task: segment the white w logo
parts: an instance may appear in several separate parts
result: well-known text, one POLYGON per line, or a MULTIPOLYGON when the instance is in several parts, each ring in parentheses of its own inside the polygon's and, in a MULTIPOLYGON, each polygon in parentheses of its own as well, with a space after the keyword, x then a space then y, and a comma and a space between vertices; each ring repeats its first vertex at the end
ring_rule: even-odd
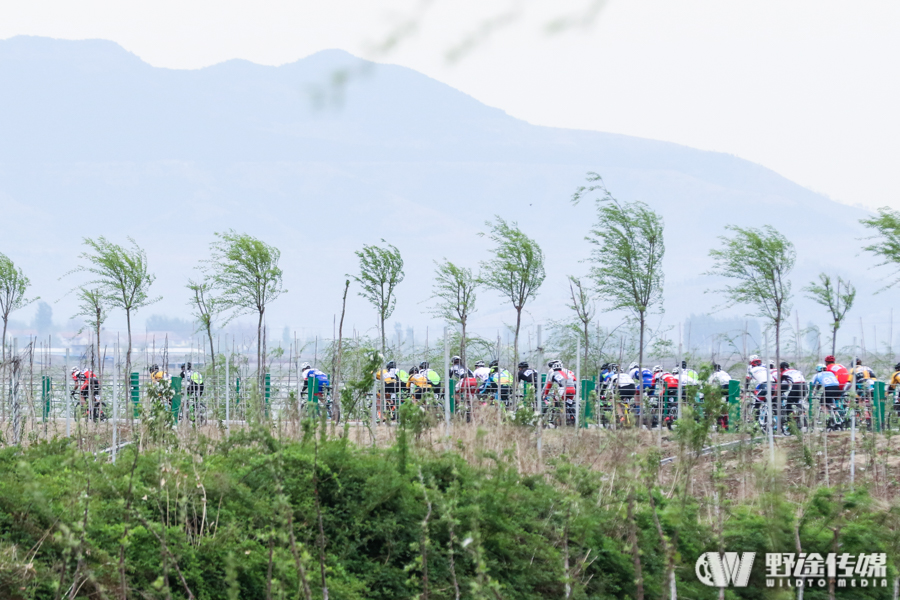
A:
POLYGON ((707 586, 723 588, 731 584, 735 587, 747 587, 756 552, 746 552, 739 558, 737 552, 726 552, 721 555, 717 552, 706 552, 699 557, 695 565, 695 572, 700 582, 707 586))

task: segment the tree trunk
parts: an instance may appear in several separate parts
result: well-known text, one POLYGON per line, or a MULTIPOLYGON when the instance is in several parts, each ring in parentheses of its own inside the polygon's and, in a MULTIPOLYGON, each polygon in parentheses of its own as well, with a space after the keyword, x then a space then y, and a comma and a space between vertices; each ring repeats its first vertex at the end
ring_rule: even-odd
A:
POLYGON ((8 315, 3 315, 3 322, 2 345, 2 360, 5 364, 6 358, 6 337, 5 337, 7 329, 8 319, 8 315))
MULTIPOLYGON (((132 336, 130 316, 130 308, 126 308, 127 333, 128 337, 128 344, 126 353, 125 372, 124 374, 125 378, 125 389, 128 390, 127 394, 130 395, 131 391, 129 386, 130 382, 131 364, 132 342, 132 336)), ((129 419, 133 418, 134 410, 128 410, 129 419)))
POLYGON ((839 327, 838 327, 836 323, 833 328, 832 345, 832 350, 831 354, 834 355, 836 354, 836 335, 839 327))
POLYGON ((210 345, 210 350, 211 362, 213 375, 215 378, 216 366, 216 358, 215 349, 211 332, 211 324, 208 324, 207 327, 208 340, 210 345))
MULTIPOLYGON (((779 308, 776 314, 775 331, 775 381, 772 388, 776 390, 774 394, 775 398, 773 402, 777 401, 777 405, 773 411, 773 414, 777 414, 777 424, 779 428, 783 429, 784 425, 783 420, 783 412, 781 398, 780 354, 780 337, 781 315, 781 309, 779 308)), ((773 429, 773 435, 779 433, 773 429)))
POLYGON ((96 331, 97 351, 99 360, 98 363, 98 376, 102 382, 103 362, 102 357, 100 353, 100 337, 101 323, 98 318, 96 322, 96 331))
POLYGON ((460 357, 460 364, 465 367, 467 365, 466 360, 466 324, 467 318, 465 317, 460 320, 461 326, 460 357))
MULTIPOLYGON (((517 313, 516 327, 515 331, 514 340, 514 361, 513 363, 516 369, 519 361, 518 354, 518 341, 520 329, 521 319, 521 315, 522 307, 516 307, 517 313)), ((499 355, 498 358, 499 361, 499 355)))
POLYGON ((584 369, 587 370, 588 369, 589 349, 589 321, 583 321, 584 329, 584 356, 583 361, 584 369))
MULTIPOLYGON (((648 428, 652 428, 652 418, 647 419, 644 400, 643 377, 642 373, 643 369, 643 356, 645 328, 645 312, 641 310, 640 315, 639 353, 638 369, 636 385, 638 390, 638 399, 641 415, 641 421, 645 421, 648 428)), ((662 425, 660 422, 660 430, 662 425)))
POLYGON ((257 368, 258 390, 261 395, 263 389, 262 384, 264 377, 262 370, 262 356, 263 340, 262 336, 264 312, 264 308, 259 310, 257 348, 257 368))

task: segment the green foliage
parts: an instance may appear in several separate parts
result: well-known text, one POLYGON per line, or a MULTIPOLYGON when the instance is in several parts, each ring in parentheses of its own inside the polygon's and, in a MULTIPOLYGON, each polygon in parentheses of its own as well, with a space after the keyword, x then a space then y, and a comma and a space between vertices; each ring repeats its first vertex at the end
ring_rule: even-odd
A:
POLYGON ((491 229, 487 236, 495 245, 491 253, 492 259, 481 263, 481 281, 484 286, 495 291, 510 301, 516 311, 516 322, 514 340, 514 363, 518 363, 518 341, 521 322, 521 313, 527 301, 535 298, 538 290, 546 277, 543 252, 537 242, 523 233, 514 222, 508 223, 497 214, 493 223, 489 220, 484 224, 491 229))
POLYGON ((4 254, 0 252, 0 315, 3 321, 3 337, 0 343, 3 347, 2 354, 4 361, 6 356, 6 330, 9 316, 11 312, 18 310, 30 304, 40 298, 25 299, 25 294, 31 282, 21 269, 16 267, 11 259, 4 254))
POLYGON ((475 311, 476 291, 479 284, 478 279, 469 268, 460 267, 447 260, 441 263, 435 262, 436 266, 435 277, 431 298, 437 302, 432 308, 432 314, 450 323, 465 325, 468 318, 475 311))
POLYGON ((721 290, 727 299, 727 305, 748 304, 757 307, 757 315, 776 323, 790 315, 790 304, 791 284, 787 277, 794 265, 796 254, 793 244, 771 226, 760 228, 747 228, 731 225, 725 229, 734 233, 733 237, 719 236, 723 247, 709 251, 715 265, 708 274, 726 277, 735 283, 725 285, 721 290))
POLYGON ((587 193, 596 191, 602 194, 596 199, 597 209, 597 221, 586 240, 594 245, 590 260, 592 266, 590 274, 595 284, 597 292, 607 303, 608 310, 625 310, 642 319, 644 314, 662 304, 664 275, 661 266, 665 251, 663 232, 664 228, 662 217, 645 204, 639 201, 623 203, 614 198, 606 188, 600 176, 595 173, 588 173, 588 181, 593 185, 579 188, 572 200, 575 204, 587 193))
POLYGON ((867 238, 874 241, 868 245, 864 246, 863 250, 872 253, 883 261, 877 266, 891 266, 896 269, 890 282, 886 284, 885 289, 889 288, 900 282, 900 212, 887 207, 880 207, 877 216, 861 219, 860 223, 874 231, 874 235, 867 238))
MULTIPOLYGON (((79 302, 78 311, 72 318, 81 316, 86 318, 86 325, 93 327, 98 336, 103 323, 105 322, 108 316, 108 303, 98 288, 91 289, 86 287, 78 288, 77 297, 79 302)), ((78 333, 82 332, 84 328, 82 328, 78 333)))
POLYGON ((831 277, 822 272, 819 276, 819 283, 813 282, 804 288, 808 298, 824 307, 832 314, 832 354, 836 353, 836 335, 846 314, 852 306, 856 295, 856 288, 839 276, 833 286, 831 277), (844 288, 844 293, 840 293, 842 284, 844 288))
MULTIPOLYGON (((426 559, 430 598, 453 598, 456 587, 464 598, 544 599, 564 597, 567 583, 574 598, 634 598, 635 583, 624 513, 625 498, 631 497, 647 598, 662 597, 666 567, 653 510, 668 543, 674 544, 679 597, 714 599, 718 591, 698 584, 692 568, 700 553, 718 548, 718 534, 705 517, 703 500, 689 494, 670 497, 654 483, 658 454, 634 457, 635 466, 654 464, 639 481, 620 474, 613 486, 608 476, 558 459, 548 477, 521 474, 512 457, 496 457, 479 467, 452 453, 420 452, 407 443, 404 469, 399 468, 398 449, 361 449, 340 439, 285 443, 275 439, 263 428, 257 428, 181 450, 172 435, 166 452, 140 451, 137 444, 124 448, 115 464, 78 450, 76 442, 60 440, 0 450, 0 596, 5 599, 52 598, 78 580, 75 597, 116 597, 122 581, 117 559, 122 548, 128 597, 188 597, 186 586, 196 599, 238 598, 255 599, 304 597, 304 582, 320 598, 318 522, 315 499, 319 498, 324 534, 324 559, 330 597, 337 599, 411 599, 421 595, 426 559)), ((751 503, 731 506, 723 534, 725 549, 791 552, 796 524, 804 552, 829 553, 837 529, 842 552, 888 552, 892 573, 897 555, 896 513, 869 498, 863 489, 849 494, 828 488, 814 489, 800 518, 778 484, 751 503)), ((755 587, 728 591, 736 598, 758 598, 765 581, 753 581, 755 587)), ((882 588, 856 591, 859 598, 888 597, 882 588)))
POLYGON ((209 278, 210 289, 215 289, 219 294, 217 303, 221 311, 231 311, 228 321, 242 315, 254 312, 261 314, 265 312, 265 307, 286 291, 282 286, 283 271, 279 268, 280 250, 258 239, 246 234, 238 234, 233 229, 227 232, 215 234, 217 239, 210 245, 211 257, 205 261, 204 270, 209 278))
POLYGON ((127 248, 111 242, 101 235, 95 240, 86 237, 83 242, 89 249, 80 254, 80 258, 88 263, 72 271, 86 273, 93 278, 81 287, 95 289, 109 306, 119 308, 130 313, 154 303, 161 299, 149 297, 149 288, 155 280, 155 276, 149 272, 146 253, 132 238, 128 238, 132 248, 127 248))
POLYGON ((384 323, 393 313, 396 304, 395 289, 404 278, 403 268, 404 264, 399 251, 395 246, 388 244, 382 239, 386 247, 367 245, 355 253, 359 259, 359 274, 351 276, 361 287, 359 295, 371 303, 376 310, 379 316, 382 341, 382 352, 385 348, 385 338, 384 323))
POLYGON ((488 236, 495 246, 491 254, 493 259, 481 263, 481 280, 483 284, 509 300, 517 311, 521 310, 527 301, 536 297, 537 291, 545 279, 544 256, 537 242, 523 233, 515 222, 509 223, 497 215, 495 224, 488 220, 485 225, 491 229, 488 236))

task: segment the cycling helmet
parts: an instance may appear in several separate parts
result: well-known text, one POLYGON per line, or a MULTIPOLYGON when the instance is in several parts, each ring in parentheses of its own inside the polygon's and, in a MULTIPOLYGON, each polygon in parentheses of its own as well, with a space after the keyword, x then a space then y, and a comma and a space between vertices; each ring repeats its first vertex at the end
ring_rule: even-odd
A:
POLYGON ((832 355, 827 355, 824 360, 826 364, 833 363, 835 362, 835 357, 832 355))
MULTIPOLYGON (((303 362, 300 367, 301 371, 310 369, 311 368, 311 364, 307 362, 303 362)), ((395 365, 393 361, 392 361, 388 363, 387 362, 386 368, 389 369, 394 367, 395 365)))
POLYGON ((477 362, 476 360, 475 366, 476 368, 480 368, 485 366, 485 364, 483 360, 478 360, 477 362))
POLYGON ((657 365, 653 367, 653 373, 659 373, 663 372, 663 368, 659 365, 657 365))
POLYGON ((896 371, 900 371, 900 363, 898 363, 894 365, 894 370, 896 371))
POLYGON ((499 363, 499 361, 495 359, 496 360, 493 360, 489 363, 489 367, 494 368, 494 367, 498 367, 499 363))
POLYGON ((678 375, 681 371, 682 370, 678 367, 674 367, 676 368, 673 368, 672 373, 674 375, 678 375))
POLYGON ((427 370, 429 367, 429 363, 426 361, 422 361, 419 365, 419 369, 423 370, 427 370))
POLYGON ((629 371, 634 369, 639 368, 639 364, 636 362, 632 362, 629 367, 629 371))
POLYGON ((149 367, 149 371, 152 373, 159 371, 159 366, 156 364, 154 364, 149 367))
POLYGON ((618 371, 618 364, 612 363, 611 362, 608 366, 609 371, 613 373, 617 373, 618 371))
POLYGON ((754 354, 749 357, 749 361, 751 366, 759 366, 763 363, 762 362, 759 356, 754 354))
POLYGON ((187 362, 187 370, 191 370, 192 368, 192 364, 191 362, 187 362))
POLYGON ((684 369, 688 368, 687 367, 687 362, 684 360, 682 360, 681 364, 681 368, 684 369))
POLYGON ((774 362, 770 361, 768 366, 770 370, 774 370, 775 366, 774 362))
POLYGON ((553 370, 561 370, 563 367, 561 361, 557 360, 553 360, 548 363, 548 367, 553 370))
MULTIPOLYGON (((396 362, 392 360, 387 363, 385 367, 387 369, 391 369, 396 368, 396 362)), ((307 362, 306 367, 306 368, 310 368, 307 362)))
POLYGON ((528 363, 523 361, 518 364, 518 368, 523 369, 527 369, 529 368, 529 364, 528 363))
POLYGON ((790 364, 786 361, 782 361, 780 364, 780 369, 782 370, 786 370, 790 368, 790 364))
POLYGON ((181 363, 179 366, 180 369, 184 370, 186 367, 186 363, 181 363))
POLYGON ((818 372, 822 372, 826 370, 826 365, 822 364, 817 364, 816 367, 816 371, 818 372))
POLYGON ((70 372, 73 377, 77 376, 82 371, 77 367, 73 367, 70 372))
POLYGON ((857 366, 861 366, 862 364, 862 360, 859 358, 856 359, 856 364, 857 366))
POLYGON ((451 363, 455 363, 453 364, 460 362, 461 359, 460 356, 453 355, 455 356, 451 357, 451 363))
POLYGON ((419 372, 419 368, 416 366, 414 365, 410 367, 408 374, 411 375, 417 374, 419 372))
POLYGON ((723 370, 721 364, 717 363, 716 362, 713 366, 714 373, 715 372, 717 372, 723 370))
POLYGON ((610 366, 610 364, 608 363, 604 363, 601 367, 601 371, 605 371, 609 370, 610 366))

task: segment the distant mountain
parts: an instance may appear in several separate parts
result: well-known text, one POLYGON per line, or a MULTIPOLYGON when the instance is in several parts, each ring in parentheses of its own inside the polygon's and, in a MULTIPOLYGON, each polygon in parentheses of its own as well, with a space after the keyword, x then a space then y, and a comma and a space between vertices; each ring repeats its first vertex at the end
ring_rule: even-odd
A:
MULTIPOLYGON (((269 329, 304 328, 330 335, 345 275, 356 269, 355 249, 384 238, 401 249, 407 268, 394 320, 420 328, 431 322, 426 309, 435 259, 446 257, 470 267, 489 257, 487 240, 477 236, 495 213, 514 221, 542 244, 548 259, 548 278, 529 314, 529 324, 562 317, 568 290, 565 275, 585 273, 589 246, 583 239, 594 218, 591 202, 572 207, 569 199, 588 171, 599 172, 617 198, 643 200, 664 214, 667 228, 667 320, 674 322, 712 309, 718 299, 702 292, 716 282, 701 274, 709 268, 708 252, 727 223, 775 226, 797 244, 796 292, 822 269, 850 275, 860 286, 859 313, 872 320, 886 317, 890 296, 871 296, 882 273, 861 268, 872 261, 856 258, 862 212, 812 192, 759 165, 728 155, 627 136, 532 126, 408 68, 367 63, 339 50, 324 51, 285 66, 271 67, 235 60, 195 71, 153 68, 112 42, 17 37, 0 42, 0 202, 3 206, 0 249, 22 263, 43 298, 55 301, 78 280, 57 278, 77 264, 81 236, 103 235, 118 241, 132 235, 147 250, 164 302, 147 312, 186 316, 184 281, 205 254, 213 232, 233 228, 261 237, 282 249, 288 294, 271 307, 269 329), (355 74, 338 94, 329 82, 348 71, 355 74), (313 101, 324 91, 325 104, 313 101)), ((514 313, 485 291, 475 328, 490 336, 514 313)), ((372 311, 357 298, 349 306, 348 323, 365 330, 376 322, 372 311)), ((799 298, 802 321, 825 322, 823 312, 799 298)))

